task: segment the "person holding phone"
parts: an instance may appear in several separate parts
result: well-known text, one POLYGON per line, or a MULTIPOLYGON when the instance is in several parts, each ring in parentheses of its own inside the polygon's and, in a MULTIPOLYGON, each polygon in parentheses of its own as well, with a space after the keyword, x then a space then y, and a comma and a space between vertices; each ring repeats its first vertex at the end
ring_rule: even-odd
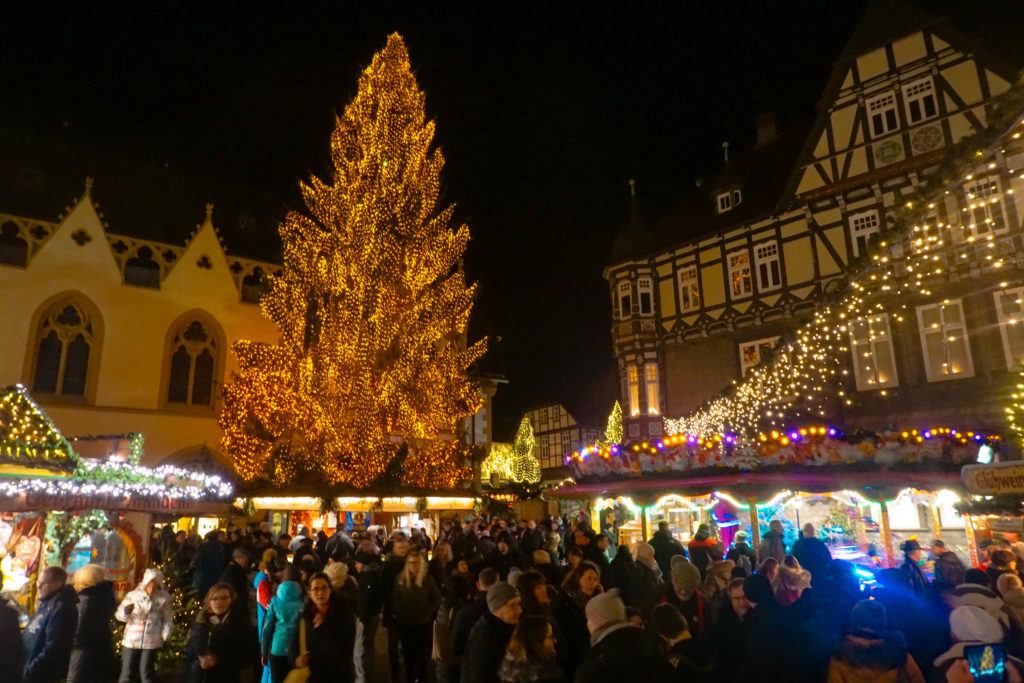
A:
POLYGON ((953 610, 949 617, 953 646, 935 660, 932 680, 953 683, 972 681, 976 683, 988 683, 998 681, 1017 683, 1023 682, 1024 662, 1005 653, 1005 633, 998 621, 983 609, 973 606, 960 606, 953 610))

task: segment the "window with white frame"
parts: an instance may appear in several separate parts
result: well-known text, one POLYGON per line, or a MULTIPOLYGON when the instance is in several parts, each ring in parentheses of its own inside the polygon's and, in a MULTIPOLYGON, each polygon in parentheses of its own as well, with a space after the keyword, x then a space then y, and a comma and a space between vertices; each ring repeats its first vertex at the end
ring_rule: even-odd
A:
POLYGON ((984 236, 990 233, 1001 233, 1006 231, 1007 223, 1005 217, 999 180, 998 176, 989 176, 982 178, 977 178, 969 182, 964 187, 968 209, 969 220, 968 231, 975 236, 984 236))
POLYGON ((759 291, 764 292, 776 289, 781 286, 781 267, 777 242, 769 242, 754 246, 755 260, 757 271, 757 282, 759 291))
POLYGON ((659 388, 659 375, 657 363, 648 363, 644 366, 645 374, 645 384, 647 403, 647 414, 656 415, 660 413, 659 388))
POLYGON ((749 370, 758 365, 778 343, 780 338, 778 335, 773 337, 760 339, 742 343, 739 345, 739 349, 741 376, 746 376, 749 370))
POLYGON ((717 209, 718 213, 723 213, 730 210, 733 206, 732 195, 730 192, 722 192, 717 195, 717 209))
POLYGON ((636 416, 640 414, 639 399, 639 385, 638 368, 634 365, 629 365, 627 370, 629 407, 630 415, 636 416))
POLYGON ((640 315, 653 315, 653 282, 651 278, 647 277, 640 277, 637 282, 637 289, 639 308, 640 315))
POLYGON ((940 303, 917 307, 917 312, 927 377, 929 381, 939 381, 973 376, 973 365, 961 303, 960 299, 944 301, 940 303))
POLYGON ((908 84, 903 87, 903 95, 908 121, 911 125, 936 117, 938 113, 933 81, 930 76, 908 84))
POLYGON ((749 257, 749 253, 745 250, 729 253, 727 257, 730 286, 731 298, 736 299, 750 296, 752 291, 751 271, 749 257))
POLYGON ((1017 369, 1024 367, 1024 287, 1001 290, 994 293, 995 302, 1004 351, 1008 368, 1017 369))
POLYGON ((879 232, 880 228, 880 222, 878 210, 870 210, 853 214, 849 216, 849 222, 851 234, 851 240, 854 257, 859 256, 867 251, 871 236, 879 232))
POLYGON ((862 390, 878 389, 897 386, 898 380, 888 315, 882 314, 852 321, 849 328, 857 389, 862 390))
POLYGON ((680 311, 687 311, 696 309, 700 307, 700 295, 697 265, 690 265, 684 267, 679 270, 679 285, 680 307, 680 311))
POLYGON ((631 285, 629 281, 620 281, 618 285, 618 293, 617 297, 619 314, 619 318, 629 318, 632 312, 632 298, 631 285))
POLYGON ((876 138, 896 130, 898 126, 897 106, 895 93, 888 92, 867 100, 866 105, 872 136, 876 138))

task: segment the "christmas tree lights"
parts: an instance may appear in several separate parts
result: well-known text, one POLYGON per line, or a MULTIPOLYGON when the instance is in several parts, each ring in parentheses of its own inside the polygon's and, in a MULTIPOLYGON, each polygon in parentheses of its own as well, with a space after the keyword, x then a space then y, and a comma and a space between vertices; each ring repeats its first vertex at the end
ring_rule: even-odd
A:
POLYGON ((536 443, 531 422, 525 415, 522 419, 513 441, 511 467, 513 480, 517 482, 535 483, 540 481, 541 475, 540 463, 535 453, 536 443))
POLYGON ((33 401, 24 387, 19 384, 0 389, 0 462, 64 469, 73 469, 76 460, 73 449, 42 409, 33 401))
POLYGON ((512 480, 512 469, 513 455, 512 446, 507 443, 500 443, 496 442, 492 443, 490 451, 486 459, 481 463, 481 480, 485 482, 490 480, 492 474, 497 474, 500 479, 512 480))
POLYGON ((615 401, 608 417, 605 433, 605 442, 609 444, 617 444, 622 442, 624 437, 623 424, 623 415, 621 405, 619 401, 615 401))
POLYGON ((407 484, 428 487, 451 486, 472 474, 464 464, 464 450, 451 437, 460 421, 475 411, 481 402, 476 389, 467 378, 466 369, 485 352, 485 340, 467 347, 464 341, 476 285, 467 286, 460 262, 470 236, 466 225, 453 226, 453 206, 438 209, 439 185, 444 158, 433 144, 434 124, 425 117, 424 98, 411 71, 407 50, 400 36, 394 33, 361 76, 357 94, 337 120, 330 144, 334 177, 328 182, 315 178, 301 185, 306 211, 289 213, 281 227, 285 266, 261 301, 262 312, 280 328, 280 342, 271 345, 241 340, 233 346, 241 368, 225 391, 221 420, 224 450, 231 455, 237 473, 248 482, 262 477, 278 483, 302 479, 366 486, 380 477, 404 444, 409 446, 402 473, 407 484))

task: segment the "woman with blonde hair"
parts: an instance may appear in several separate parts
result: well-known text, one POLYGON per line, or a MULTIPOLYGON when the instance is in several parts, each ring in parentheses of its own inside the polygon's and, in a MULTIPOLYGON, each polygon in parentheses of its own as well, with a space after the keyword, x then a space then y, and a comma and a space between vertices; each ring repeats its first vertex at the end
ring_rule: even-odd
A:
POLYGON ((403 653, 407 683, 425 683, 427 680, 432 641, 432 625, 434 615, 441 602, 441 595, 429 573, 424 554, 418 550, 410 550, 403 569, 396 579, 392 594, 392 600, 403 653))
POLYGON ((117 604, 112 584, 102 566, 95 564, 88 564, 75 571, 71 582, 78 595, 78 621, 69 664, 68 683, 87 683, 111 680, 116 673, 114 667, 114 652, 111 634, 111 624, 117 604))

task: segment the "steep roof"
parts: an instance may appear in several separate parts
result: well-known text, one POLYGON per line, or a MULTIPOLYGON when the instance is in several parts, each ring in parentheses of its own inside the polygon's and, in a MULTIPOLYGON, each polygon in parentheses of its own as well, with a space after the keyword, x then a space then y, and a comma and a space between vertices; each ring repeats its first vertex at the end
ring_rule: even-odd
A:
POLYGON ((620 262, 628 259, 646 254, 657 248, 657 241, 655 236, 644 220, 640 209, 635 180, 630 180, 630 213, 626 224, 614 237, 610 257, 612 263, 620 262))
POLYGON ((93 177, 92 197, 96 201, 111 232, 171 244, 184 244, 197 225, 202 222, 206 203, 214 204, 213 220, 230 254, 275 262, 280 261, 280 242, 277 228, 287 211, 284 200, 270 193, 175 171, 90 150, 72 144, 0 128, 0 147, 5 151, 0 157, 0 212, 55 222, 73 201, 82 194, 86 177, 93 177))
POLYGON ((860 18, 838 61, 841 63, 871 51, 893 41, 908 35, 936 21, 936 16, 903 0, 872 0, 860 18))

